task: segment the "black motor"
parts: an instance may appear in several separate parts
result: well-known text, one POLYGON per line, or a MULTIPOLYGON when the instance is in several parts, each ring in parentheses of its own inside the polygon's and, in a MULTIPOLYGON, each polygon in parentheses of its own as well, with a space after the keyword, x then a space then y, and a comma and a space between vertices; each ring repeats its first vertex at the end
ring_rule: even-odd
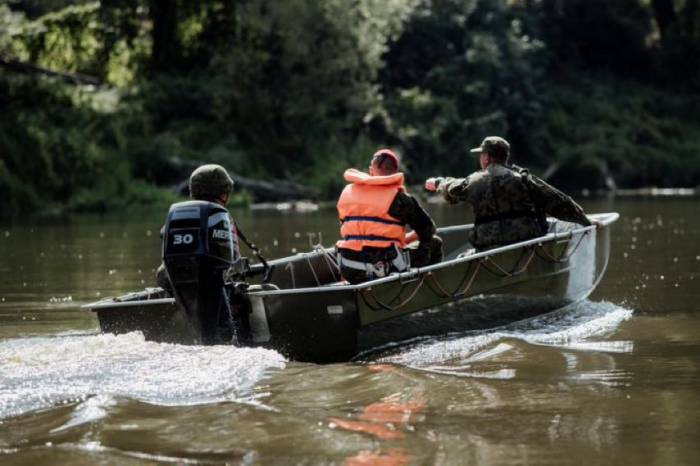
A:
POLYGON ((197 334, 199 343, 206 344, 228 343, 235 339, 235 332, 228 300, 224 285, 226 271, 240 263, 240 255, 235 232, 232 228, 229 212, 219 204, 203 201, 189 201, 174 204, 170 207, 163 235, 163 261, 167 270, 176 300, 184 309, 197 334))

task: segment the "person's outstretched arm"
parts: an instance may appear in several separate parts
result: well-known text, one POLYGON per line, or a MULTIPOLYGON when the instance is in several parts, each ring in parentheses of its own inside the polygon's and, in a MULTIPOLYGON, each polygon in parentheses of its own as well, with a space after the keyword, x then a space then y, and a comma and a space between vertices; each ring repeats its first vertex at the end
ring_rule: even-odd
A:
POLYGON ((528 175, 528 182, 532 188, 530 191, 534 198, 536 205, 541 208, 549 215, 561 220, 580 224, 581 225, 588 226, 592 224, 586 215, 582 207, 569 196, 534 175, 528 175))
POLYGON ((434 192, 441 193, 447 202, 454 204, 468 199, 470 182, 469 178, 436 177, 426 180, 425 187, 426 190, 434 192))

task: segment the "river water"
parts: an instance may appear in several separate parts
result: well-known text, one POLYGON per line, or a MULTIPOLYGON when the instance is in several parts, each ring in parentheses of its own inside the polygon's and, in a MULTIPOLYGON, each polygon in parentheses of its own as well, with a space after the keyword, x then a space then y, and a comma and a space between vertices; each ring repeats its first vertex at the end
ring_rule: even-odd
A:
MULTIPOLYGON (((247 348, 181 346, 148 342, 139 334, 100 335, 94 316, 78 309, 81 304, 152 285, 154 269, 159 262, 159 231, 164 212, 100 217, 78 217, 65 222, 0 226, 0 464, 154 464, 158 463, 455 465, 460 464, 594 464, 697 465, 700 430, 700 221, 697 198, 651 198, 584 201, 588 212, 619 211, 622 217, 614 226, 611 262, 603 281, 589 299, 566 311, 488 331, 454 333, 354 363, 319 365, 292 362, 274 351, 247 348)), ((244 229, 273 258, 308 249, 309 242, 333 243, 338 233, 333 210, 306 213, 246 211, 233 212, 244 229)), ((429 206, 439 224, 466 223, 471 217, 460 208, 429 206)))

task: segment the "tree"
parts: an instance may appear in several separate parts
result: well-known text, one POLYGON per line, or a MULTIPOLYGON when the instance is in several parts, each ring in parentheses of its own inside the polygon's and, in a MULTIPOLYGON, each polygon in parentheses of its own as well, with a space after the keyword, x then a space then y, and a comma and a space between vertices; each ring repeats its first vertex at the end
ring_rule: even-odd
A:
POLYGON ((380 103, 376 80, 388 39, 399 32, 403 20, 412 9, 414 1, 400 0, 379 1, 361 0, 350 3, 344 0, 291 0, 283 2, 267 0, 250 0, 237 6, 235 44, 221 51, 212 64, 213 73, 222 73, 232 95, 230 119, 234 122, 241 141, 257 155, 255 159, 265 170, 278 176, 289 176, 305 172, 318 154, 328 160, 328 151, 338 151, 356 139, 363 128, 365 116, 379 108, 380 103))
POLYGON ((589 70, 609 71, 629 76, 642 76, 648 73, 652 64, 651 53, 648 46, 648 39, 651 33, 651 15, 649 9, 643 6, 639 0, 545 0, 542 5, 534 5, 530 11, 534 14, 539 14, 541 18, 542 37, 549 47, 553 67, 561 68, 562 63, 589 70))
POLYGON ((0 5, 0 59, 4 58, 5 59, 13 58, 14 53, 13 46, 13 37, 21 33, 24 25, 24 15, 11 11, 9 7, 3 2, 0 5))
POLYGON ((662 38, 666 38, 669 33, 669 30, 674 26, 677 21, 677 17, 672 0, 652 0, 652 5, 658 27, 661 34, 662 38))
POLYGON ((149 0, 149 13, 152 23, 152 39, 151 68, 152 72, 157 73, 175 69, 178 56, 179 41, 177 33, 178 19, 178 6, 176 0, 149 0))
POLYGON ((681 83, 696 89, 700 88, 700 16, 699 0, 687 0, 682 4, 682 8, 671 0, 652 0, 652 7, 655 20, 661 36, 660 51, 657 57, 658 62, 657 67, 659 75, 672 84, 681 83))
POLYGON ((475 166, 474 160, 465 156, 466 147, 476 145, 485 135, 498 134, 508 137, 518 148, 518 154, 525 159, 528 154, 525 134, 537 107, 536 82, 541 76, 540 56, 543 46, 531 32, 519 8, 510 7, 501 2, 481 2, 474 0, 439 0, 423 4, 414 12, 400 37, 392 44, 386 56, 386 66, 381 75, 381 83, 390 120, 387 125, 405 148, 409 163, 417 173, 426 174, 438 167, 456 173, 467 172, 475 166))

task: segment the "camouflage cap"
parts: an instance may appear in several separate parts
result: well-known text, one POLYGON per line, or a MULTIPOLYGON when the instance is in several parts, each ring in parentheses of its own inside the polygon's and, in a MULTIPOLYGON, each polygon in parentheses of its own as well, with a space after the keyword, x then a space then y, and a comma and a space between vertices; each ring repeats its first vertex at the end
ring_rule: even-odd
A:
POLYGON ((234 183, 224 167, 216 164, 208 164, 199 167, 192 172, 189 181, 190 196, 195 199, 200 198, 215 198, 232 192, 234 183))
POLYGON ((477 153, 485 152, 495 158, 501 160, 506 160, 510 154, 510 144, 503 138, 496 136, 489 136, 484 139, 479 147, 470 149, 470 152, 477 153))

